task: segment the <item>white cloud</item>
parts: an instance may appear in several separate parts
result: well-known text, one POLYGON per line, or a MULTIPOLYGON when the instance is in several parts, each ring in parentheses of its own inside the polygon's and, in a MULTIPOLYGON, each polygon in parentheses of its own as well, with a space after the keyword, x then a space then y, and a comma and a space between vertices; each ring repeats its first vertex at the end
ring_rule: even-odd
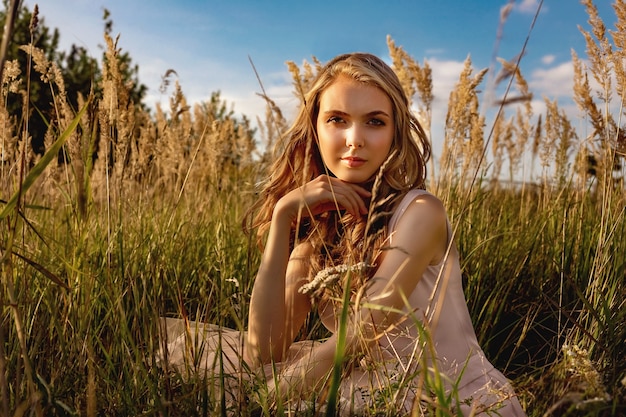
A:
POLYGON ((541 59, 542 63, 546 65, 550 65, 554 62, 556 58, 555 55, 550 54, 543 56, 541 59))
POLYGON ((568 61, 547 69, 540 68, 532 71, 529 83, 531 91, 542 94, 551 99, 572 98, 574 69, 571 61, 568 61))
MULTIPOLYGON (((539 0, 522 0, 514 3, 513 9, 518 12, 528 14, 535 14, 539 6, 539 0)), ((542 8, 544 7, 542 4, 542 8)))
POLYGON ((433 84, 433 93, 435 97, 435 102, 443 102, 447 105, 449 95, 459 81, 459 77, 464 67, 464 61, 444 60, 440 60, 436 58, 432 58, 430 59, 426 59, 432 70, 433 84))

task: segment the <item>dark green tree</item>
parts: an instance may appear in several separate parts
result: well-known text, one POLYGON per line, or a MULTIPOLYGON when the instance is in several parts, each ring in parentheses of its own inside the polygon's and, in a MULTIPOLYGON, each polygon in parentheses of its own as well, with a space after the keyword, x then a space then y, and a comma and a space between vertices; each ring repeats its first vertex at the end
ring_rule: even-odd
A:
MULTIPOLYGON (((71 105, 77 108, 77 100, 79 93, 86 97, 92 89, 97 97, 100 93, 99 89, 101 74, 101 69, 97 59, 89 55, 86 49, 80 46, 72 45, 69 51, 59 51, 59 29, 49 29, 45 23, 45 17, 41 17, 29 10, 25 6, 21 6, 14 21, 13 32, 6 55, 6 60, 18 60, 22 74, 28 74, 29 82, 29 114, 25 114, 21 96, 17 94, 9 94, 6 106, 10 114, 16 116, 22 127, 27 122, 28 131, 32 138, 32 145, 36 152, 43 152, 43 141, 49 123, 54 120, 53 92, 50 86, 42 81, 40 75, 29 63, 29 56, 19 46, 31 44, 44 51, 46 59, 57 64, 62 74, 68 99, 71 105)), ((124 81, 132 81, 131 98, 135 104, 145 109, 143 102, 147 87, 138 81, 138 65, 134 64, 127 51, 119 55, 124 81)), ((104 32, 111 34, 113 23, 109 11, 104 9, 104 32)), ((0 25, 4 27, 9 0, 3 0, 4 10, 0 12, 0 25)), ((0 33, 0 43, 3 35, 4 34, 0 33)))

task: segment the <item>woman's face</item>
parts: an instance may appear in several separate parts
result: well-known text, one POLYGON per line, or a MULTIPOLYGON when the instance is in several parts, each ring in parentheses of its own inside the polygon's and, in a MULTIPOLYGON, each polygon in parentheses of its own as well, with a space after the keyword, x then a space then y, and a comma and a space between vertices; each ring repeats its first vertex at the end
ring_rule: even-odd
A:
POLYGON ((346 76, 339 76, 320 96, 319 112, 316 123, 320 152, 325 166, 338 178, 349 183, 365 183, 374 176, 388 155, 392 145, 394 132, 394 123, 391 100, 382 90, 376 87, 358 82, 346 76))

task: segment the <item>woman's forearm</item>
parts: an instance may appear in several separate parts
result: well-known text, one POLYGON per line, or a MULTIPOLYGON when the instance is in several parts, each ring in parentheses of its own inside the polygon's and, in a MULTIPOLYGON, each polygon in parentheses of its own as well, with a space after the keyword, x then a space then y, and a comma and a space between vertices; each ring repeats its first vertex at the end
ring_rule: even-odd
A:
POLYGON ((279 212, 275 210, 268 236, 267 242, 252 291, 250 303, 246 349, 246 359, 253 364, 259 365, 273 360, 280 360, 282 355, 285 341, 285 277, 289 256, 289 244, 291 221, 287 216, 281 216, 279 212))

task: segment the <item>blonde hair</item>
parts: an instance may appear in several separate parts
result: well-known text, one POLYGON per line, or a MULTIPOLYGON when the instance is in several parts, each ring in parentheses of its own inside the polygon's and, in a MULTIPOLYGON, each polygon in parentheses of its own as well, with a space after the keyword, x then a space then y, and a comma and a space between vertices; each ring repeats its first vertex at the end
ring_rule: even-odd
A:
POLYGON ((395 129, 390 154, 378 173, 371 203, 369 217, 355 219, 345 214, 340 220, 336 212, 325 213, 313 219, 304 220, 293 228, 292 245, 301 239, 309 240, 320 252, 318 267, 314 267, 312 273, 341 259, 342 263, 364 261, 370 263, 375 261, 375 251, 379 249, 381 240, 386 234, 386 225, 395 205, 411 188, 424 188, 426 177, 426 165, 431 153, 431 146, 423 129, 409 108, 410 102, 397 76, 390 66, 374 55, 365 53, 352 53, 337 56, 320 69, 309 90, 303 98, 303 102, 291 127, 277 144, 274 150, 275 159, 270 168, 270 175, 261 192, 259 198, 247 213, 248 224, 244 224, 244 230, 255 229, 260 242, 269 227, 273 210, 279 198, 290 191, 303 185, 320 175, 328 172, 322 160, 317 141, 316 122, 319 111, 321 94, 340 76, 349 77, 359 82, 379 88, 388 96, 391 102, 395 129))

